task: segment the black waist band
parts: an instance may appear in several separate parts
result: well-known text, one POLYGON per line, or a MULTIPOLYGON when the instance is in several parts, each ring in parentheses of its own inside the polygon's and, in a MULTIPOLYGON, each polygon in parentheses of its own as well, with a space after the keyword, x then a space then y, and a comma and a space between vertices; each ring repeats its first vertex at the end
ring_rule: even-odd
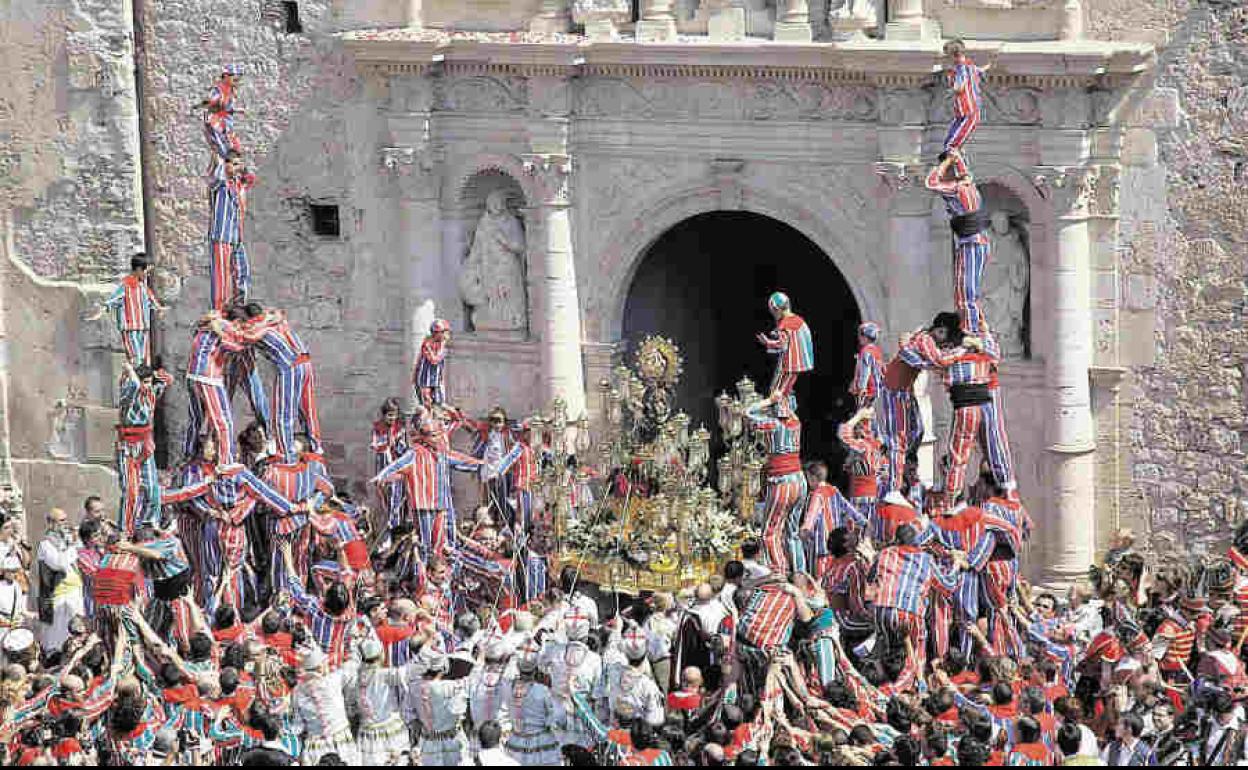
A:
POLYGON ((981 209, 966 214, 952 217, 950 221, 951 230, 959 237, 968 237, 981 233, 987 229, 988 221, 981 209))
POLYGON ((952 404, 955 408, 978 405, 991 401, 990 387, 986 384, 955 384, 950 386, 949 391, 952 404))

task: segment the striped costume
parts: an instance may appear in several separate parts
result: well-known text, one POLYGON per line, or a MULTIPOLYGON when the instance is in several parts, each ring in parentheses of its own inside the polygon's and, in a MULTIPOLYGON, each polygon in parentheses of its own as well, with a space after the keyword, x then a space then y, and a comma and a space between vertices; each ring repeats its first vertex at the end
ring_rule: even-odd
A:
POLYGON ((876 403, 876 414, 879 434, 886 451, 886 462, 883 466, 884 486, 880 497, 894 491, 904 491, 905 469, 910 462, 910 457, 917 452, 924 432, 924 425, 921 412, 913 390, 919 371, 897 355, 885 367, 882 374, 882 383, 876 403))
POLYGON ((1182 676, 1195 648, 1197 632, 1196 624, 1177 612, 1172 613, 1161 622, 1154 635, 1153 640, 1154 648, 1162 653, 1157 666, 1167 677, 1182 676))
POLYGON ((154 383, 149 386, 140 381, 133 370, 129 370, 120 384, 118 436, 116 445, 117 467, 121 496, 117 520, 119 531, 131 537, 137 525, 156 523, 160 516, 160 492, 154 453, 153 420, 157 401, 172 381, 172 377, 162 369, 154 373, 154 383))
POLYGON ((806 511, 800 530, 809 546, 808 565, 817 565, 827 553, 827 537, 833 530, 844 527, 860 530, 866 526, 867 520, 840 491, 836 486, 823 482, 810 490, 806 511))
POLYGON ((204 101, 203 129, 205 138, 211 150, 216 157, 223 159, 230 150, 241 151, 241 142, 233 129, 234 99, 235 101, 234 84, 223 75, 213 86, 208 96, 204 101))
POLYGON ((371 481, 376 484, 397 480, 403 484, 420 536, 419 550, 422 560, 427 561, 431 555, 446 553, 448 535, 453 527, 448 515, 453 509, 450 478, 450 471, 475 472, 481 461, 450 449, 441 451, 424 443, 417 443, 409 448, 405 453, 380 471, 371 481))
POLYGON ((241 388, 245 389, 245 393, 254 418, 260 421, 267 426, 272 424, 272 416, 264 382, 256 366, 255 351, 249 348, 238 352, 231 353, 226 359, 224 378, 227 394, 232 403, 235 393, 241 388))
POLYGON ((287 462, 295 462, 294 439, 296 418, 301 423, 309 438, 309 449, 316 453, 322 452, 319 419, 315 396, 315 373, 307 347, 291 327, 284 313, 280 311, 271 311, 261 318, 249 321, 239 327, 239 335, 264 355, 275 366, 272 433, 276 441, 277 453, 287 462))
POLYGON ((215 472, 179 489, 167 491, 161 498, 164 503, 180 503, 202 498, 210 511, 210 517, 203 523, 202 536, 205 542, 214 542, 219 549, 220 561, 202 573, 204 604, 210 610, 222 604, 234 607, 236 611, 242 607, 249 590, 254 591, 255 587, 250 565, 246 559, 248 548, 245 523, 259 501, 282 514, 291 515, 295 509, 294 504, 241 465, 218 466, 215 472), (218 572, 209 571, 215 566, 218 572))
POLYGON ((340 615, 334 616, 325 611, 319 598, 307 592, 299 576, 287 574, 284 586, 289 593, 293 607, 297 614, 301 615, 309 631, 309 635, 326 655, 328 664, 331 669, 336 668, 347 659, 349 632, 356 622, 356 612, 354 603, 350 604, 340 615))
POLYGON ((128 361, 136 367, 142 364, 151 364, 151 351, 150 332, 152 311, 158 304, 144 277, 131 273, 122 278, 118 287, 104 303, 105 308, 113 313, 128 361))
POLYGON ((752 429, 761 439, 767 453, 766 482, 764 497, 764 527, 762 537, 770 567, 782 574, 792 571, 806 571, 805 553, 799 533, 808 493, 808 483, 800 462, 801 422, 794 416, 783 418, 764 415, 757 405, 746 411, 752 429))
POLYGON ((767 339, 765 346, 768 353, 778 357, 769 395, 779 394, 786 397, 792 395, 798 374, 811 371, 814 367, 814 351, 813 340, 810 328, 800 316, 790 313, 778 321, 773 332, 767 339))
POLYGON ((985 71, 973 63, 969 57, 963 57, 963 60, 946 73, 947 83, 953 92, 954 117, 948 130, 943 146, 945 152, 962 147, 970 138, 980 122, 982 113, 982 82, 985 71))
POLYGON ((883 374, 883 355, 880 347, 872 342, 861 346, 856 357, 855 370, 849 393, 856 398, 858 409, 874 404, 882 386, 883 374))
MULTIPOLYGON (((263 480, 284 498, 296 504, 305 503, 308 511, 318 511, 328 499, 335 495, 335 488, 319 455, 306 453, 294 463, 274 462, 265 465, 263 480)), ((310 566, 308 562, 310 538, 308 524, 309 514, 301 510, 284 515, 271 510, 267 521, 271 547, 276 552, 282 542, 290 542, 296 568, 303 574, 309 574, 310 566)), ((280 586, 285 582, 285 561, 275 557, 271 562, 271 585, 280 586)))
POLYGON ((929 172, 925 187, 940 194, 950 219, 954 239, 953 264, 955 305, 960 317, 963 330, 970 334, 986 332, 988 328, 982 305, 982 280, 985 267, 990 257, 991 244, 984 232, 985 225, 982 197, 976 184, 968 179, 948 181, 941 178, 941 171, 938 167, 929 172))
POLYGON ((255 175, 249 172, 232 177, 227 175, 225 162, 220 160, 215 163, 209 182, 209 192, 211 215, 209 231, 210 253, 210 296, 212 308, 221 312, 232 302, 246 300, 251 281, 251 268, 243 243, 243 229, 249 191, 256 183, 255 175))
POLYGON ((875 520, 879 496, 879 479, 887 474, 887 458, 882 450, 884 444, 876 437, 872 423, 865 422, 859 423, 862 432, 855 431, 849 423, 844 423, 838 427, 838 438, 851 454, 849 462, 850 501, 859 513, 870 522, 875 520))
POLYGON ((482 462, 478 472, 481 485, 482 503, 498 513, 500 519, 515 531, 528 531, 528 520, 531 513, 531 493, 528 489, 536 469, 531 450, 518 440, 523 427, 516 423, 493 429, 488 421, 466 421, 465 426, 474 434, 474 444, 470 454, 482 462), (511 501, 514 493, 516 498, 514 508, 511 501))
POLYGON ((228 465, 234 461, 234 424, 231 404, 224 381, 226 360, 229 353, 244 350, 245 342, 226 327, 220 336, 210 329, 197 329, 192 339, 186 378, 189 391, 188 406, 188 419, 183 448, 185 457, 192 457, 205 417, 216 440, 219 464, 228 465))
POLYGON ((426 337, 422 342, 413 373, 413 387, 419 402, 427 407, 437 404, 442 404, 446 401, 445 386, 445 367, 448 347, 444 340, 440 340, 431 335, 426 337))
POLYGON ((795 599, 783 589, 785 584, 771 582, 762 585, 750 592, 738 624, 738 635, 741 642, 768 654, 778 651, 787 645, 792 634, 796 612, 795 599))
MULTIPOLYGON (((380 420, 373 423, 370 444, 374 460, 374 473, 378 473, 401 456, 407 449, 406 432, 402 420, 397 419, 392 422, 380 420)), ((389 482, 378 485, 378 496, 380 500, 380 508, 391 528, 404 518, 406 502, 403 483, 389 482)))
POLYGON ((818 571, 821 582, 837 620, 842 628, 861 631, 870 629, 872 621, 870 610, 864 602, 867 572, 867 566, 857 554, 850 553, 840 557, 829 556, 821 560, 818 571))
POLYGON ((949 597, 958 587, 957 571, 946 571, 939 567, 932 555, 915 546, 907 545, 893 545, 880 551, 868 577, 876 588, 874 600, 877 628, 888 632, 893 639, 909 638, 916 658, 906 661, 911 676, 918 676, 925 670, 927 629, 925 621, 929 597, 933 591, 949 597))
POLYGON ((1228 558, 1235 567, 1235 580, 1232 592, 1232 598, 1235 605, 1240 611, 1233 621, 1232 638, 1237 643, 1243 637, 1248 629, 1248 556, 1242 553, 1235 547, 1231 547, 1228 552, 1228 558))
POLYGON ((990 591, 986 590, 985 577, 990 563, 1016 558, 1021 547, 1021 537, 1017 529, 1009 522, 980 507, 966 507, 958 512, 933 519, 933 530, 940 543, 947 548, 965 552, 970 569, 963 571, 953 603, 960 615, 956 626, 964 655, 970 656, 972 640, 963 628, 978 618, 981 596, 986 599, 990 641, 1000 650, 1018 652, 1022 646, 1009 613, 1010 585, 1003 591, 995 581, 990 591))
POLYGON ((943 368, 945 383, 953 403, 953 419, 948 441, 947 454, 949 461, 943 485, 945 492, 955 498, 964 491, 967 469, 973 447, 978 443, 997 483, 1009 491, 1016 487, 1012 459, 1005 427, 997 370, 1001 353, 992 332, 984 332, 984 352, 974 352, 964 348, 940 349, 928 333, 917 333, 903 354, 912 365, 943 368))

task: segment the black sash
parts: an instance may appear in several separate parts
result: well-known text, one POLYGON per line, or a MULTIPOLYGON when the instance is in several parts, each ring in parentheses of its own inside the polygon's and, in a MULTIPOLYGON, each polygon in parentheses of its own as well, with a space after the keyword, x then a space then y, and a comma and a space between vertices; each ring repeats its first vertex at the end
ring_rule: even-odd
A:
POLYGON ((991 398, 990 387, 986 384, 955 384, 950 386, 949 393, 952 404, 955 408, 974 406, 989 402, 991 398))
POLYGON ((985 231, 989 222, 981 209, 965 214, 952 217, 950 221, 951 230, 959 237, 969 237, 985 231))

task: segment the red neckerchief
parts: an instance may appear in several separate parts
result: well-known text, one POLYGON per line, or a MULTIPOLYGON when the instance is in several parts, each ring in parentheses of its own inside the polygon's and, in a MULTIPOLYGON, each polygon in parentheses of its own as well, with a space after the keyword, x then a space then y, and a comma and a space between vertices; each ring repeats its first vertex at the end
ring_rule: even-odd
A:
POLYGON ((1047 747, 1042 743, 1023 743, 1015 745, 1013 751, 1020 754, 1034 761, 1041 762, 1046 762, 1049 757, 1049 752, 1047 747))

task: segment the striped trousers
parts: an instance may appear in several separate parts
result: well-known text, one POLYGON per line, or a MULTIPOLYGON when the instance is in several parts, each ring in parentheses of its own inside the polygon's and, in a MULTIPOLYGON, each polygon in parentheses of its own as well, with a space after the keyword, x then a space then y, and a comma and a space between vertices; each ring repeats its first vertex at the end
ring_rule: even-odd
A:
POLYGON ((791 571, 806 571, 805 552, 799 533, 808 495, 808 484, 805 475, 799 472, 767 479, 764 501, 764 527, 762 536, 764 548, 769 564, 777 573, 786 574, 791 571))
POLYGON ((443 510, 418 509, 414 511, 416 526, 419 538, 418 550, 422 561, 427 564, 431 556, 442 556, 446 554, 447 538, 447 512, 443 510))
POLYGON ((991 247, 988 242, 967 241, 961 243, 955 242, 953 264, 955 305, 959 314, 963 331, 971 335, 979 334, 988 328, 982 305, 982 285, 984 269, 990 256, 991 247))
POLYGON ((799 372, 787 371, 777 367, 774 372, 769 395, 779 395, 788 397, 792 397, 795 385, 799 372))
POLYGON ((120 531, 130 538, 137 527, 143 524, 154 524, 160 520, 160 490, 154 454, 146 442, 126 442, 118 442, 116 449, 116 458, 121 497, 119 507, 117 524, 120 531))
POLYGON ((142 364, 151 365, 150 333, 147 329, 138 330, 128 329, 120 332, 121 339, 126 357, 130 364, 136 368, 142 364))
POLYGON ((888 462, 885 469, 883 495, 904 489, 904 471, 909 453, 919 447, 924 431, 922 416, 917 400, 911 390, 897 391, 881 387, 876 404, 877 419, 888 462))
POLYGON ((246 301, 251 281, 251 272, 249 260, 243 244, 218 241, 210 241, 210 302, 214 310, 223 311, 231 303, 246 301))
POLYGON ((269 401, 264 382, 256 366, 253 355, 249 352, 231 355, 227 362, 225 370, 225 382, 227 393, 231 400, 238 389, 245 386, 247 397, 255 419, 267 425, 271 425, 271 415, 269 401), (250 360, 242 357, 247 356, 250 360))
POLYGON ((199 434, 206 420, 217 442, 218 452, 217 465, 224 465, 232 463, 235 456, 234 443, 234 426, 231 403, 224 384, 210 383, 189 379, 188 422, 184 439, 184 455, 192 458, 199 434))
POLYGON ((973 448, 978 443, 997 483, 1011 489, 1016 486, 1011 454, 1004 422, 1004 411, 1000 399, 1000 388, 992 388, 989 402, 954 409, 947 449, 949 463, 945 477, 944 490, 953 497, 965 491, 967 470, 973 448))
POLYGON ((914 651, 914 656, 908 659, 902 673, 898 678, 898 682, 913 680, 925 673, 927 629, 924 616, 894 607, 875 606, 876 631, 887 635, 890 643, 898 643, 905 639, 909 640, 914 651))
POLYGON ((980 123, 981 115, 979 110, 975 110, 967 115, 954 117, 949 126, 943 145, 943 149, 946 153, 954 149, 960 149, 970 138, 980 123))
POLYGON ((312 364, 306 361, 292 366, 278 368, 273 403, 273 433, 276 441, 277 451, 287 462, 294 462, 296 458, 293 450, 296 417, 300 420, 310 439, 310 451, 321 453, 320 428, 314 392, 315 378, 312 364))
POLYGON ((1024 648, 1009 608, 1009 603, 1016 589, 1018 569, 1017 560, 998 560, 988 562, 982 574, 981 594, 986 610, 989 638, 998 653, 1017 658, 1023 654, 1024 648))

